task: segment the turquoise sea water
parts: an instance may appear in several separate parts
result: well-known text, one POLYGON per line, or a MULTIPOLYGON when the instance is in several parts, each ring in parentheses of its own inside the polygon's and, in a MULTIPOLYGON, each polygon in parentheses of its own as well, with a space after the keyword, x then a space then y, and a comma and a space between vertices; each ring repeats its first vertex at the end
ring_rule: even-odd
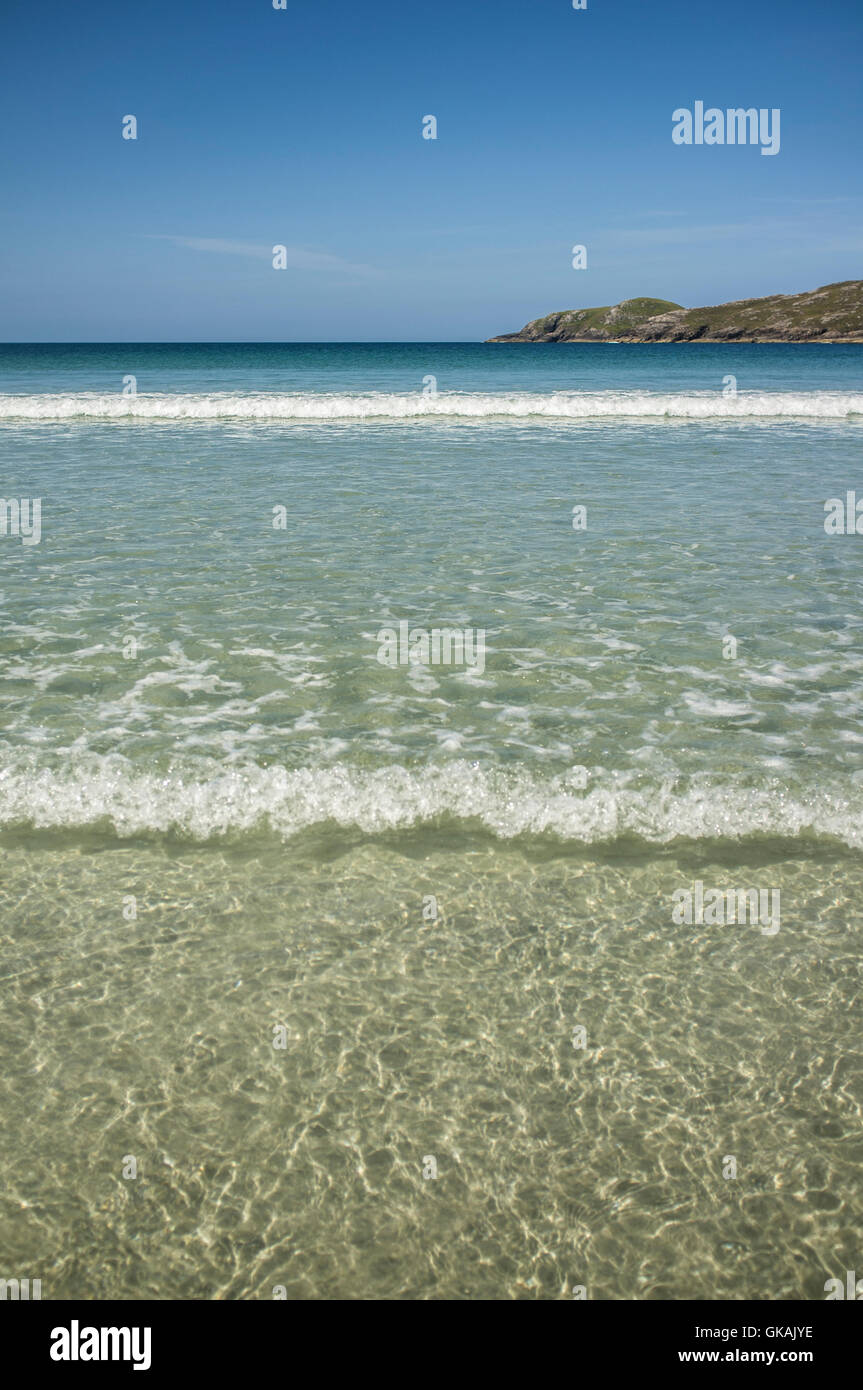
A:
POLYGON ((2 1065, 0 1072, 0 1245, 12 1275, 42 1279, 45 1298, 294 1298, 561 1298, 583 1285, 589 1298, 823 1298, 824 1281, 859 1266, 863 1087, 860 1024, 863 809, 863 536, 825 533, 825 502, 863 488, 863 348, 838 346, 200 345, 0 346, 0 491, 5 499, 41 499, 41 536, 0 535, 0 774, 2 1065), (674 921, 674 894, 695 885, 781 893, 781 924, 674 921), (382 629, 481 633, 481 663, 381 662, 382 629))

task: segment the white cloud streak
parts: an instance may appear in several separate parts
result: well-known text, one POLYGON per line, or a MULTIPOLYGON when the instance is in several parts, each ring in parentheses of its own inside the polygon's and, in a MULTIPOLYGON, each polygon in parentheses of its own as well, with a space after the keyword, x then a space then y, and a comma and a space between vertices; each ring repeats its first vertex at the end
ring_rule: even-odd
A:
MULTIPOLYGON (((271 261, 274 246, 219 238, 197 237, 169 234, 153 234, 148 238, 168 241, 187 250, 227 255, 235 255, 253 259, 271 261)), ((328 253, 308 250, 304 248, 285 246, 285 260, 288 268, 313 272, 331 272, 367 276, 378 276, 380 272, 369 266, 350 262, 328 253)))

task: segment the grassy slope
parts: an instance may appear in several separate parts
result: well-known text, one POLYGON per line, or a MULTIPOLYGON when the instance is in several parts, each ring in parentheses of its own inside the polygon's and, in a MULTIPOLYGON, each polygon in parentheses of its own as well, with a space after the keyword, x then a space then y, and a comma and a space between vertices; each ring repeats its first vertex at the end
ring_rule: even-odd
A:
POLYGON ((489 341, 533 341, 554 342, 582 340, 681 341, 706 340, 730 341, 752 339, 783 341, 841 338, 863 340, 863 281, 846 281, 794 296, 774 296, 688 310, 668 301, 646 298, 627 300, 618 305, 557 312, 529 323, 520 333, 503 335, 489 341))
POLYGON ((501 341, 516 339, 531 341, 566 341, 574 338, 593 337, 600 339, 615 337, 637 328, 649 319, 682 308, 671 301, 649 298, 636 298, 617 305, 556 312, 531 322, 518 334, 503 335, 501 341))
POLYGON ((672 334, 688 340, 699 338, 729 340, 748 338, 816 340, 820 338, 863 337, 863 281, 848 281, 822 287, 814 291, 794 296, 779 295, 684 311, 643 326, 647 340, 658 340, 672 334))

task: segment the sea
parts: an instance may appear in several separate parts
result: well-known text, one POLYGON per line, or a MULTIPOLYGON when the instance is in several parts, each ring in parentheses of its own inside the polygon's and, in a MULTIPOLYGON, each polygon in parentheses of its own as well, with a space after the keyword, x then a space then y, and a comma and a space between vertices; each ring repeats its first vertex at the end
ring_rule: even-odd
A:
POLYGON ((0 345, 0 1276, 41 1279, 43 1299, 517 1300, 824 1299, 825 1281, 862 1267, 863 533, 863 346, 719 344, 162 344, 0 345))

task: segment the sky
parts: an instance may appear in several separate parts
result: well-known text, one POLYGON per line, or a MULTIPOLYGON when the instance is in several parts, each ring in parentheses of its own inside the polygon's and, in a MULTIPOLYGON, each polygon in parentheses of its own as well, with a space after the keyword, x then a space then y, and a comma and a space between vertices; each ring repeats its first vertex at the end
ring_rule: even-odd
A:
POLYGON ((641 294, 696 306, 862 278, 863 8, 859 0, 588 0, 584 11, 565 0, 287 0, 283 11, 269 0, 0 0, 0 341, 471 341, 510 331, 552 310, 610 304, 641 294), (671 114, 700 100, 708 107, 780 108, 779 154, 762 156, 760 146, 675 145, 671 114), (572 269, 574 245, 586 246, 586 269, 572 269), (121 136, 126 115, 137 117, 137 140, 121 136), (423 118, 437 118, 437 140, 423 139, 423 118), (272 268, 276 245, 287 247, 285 270, 272 268))

